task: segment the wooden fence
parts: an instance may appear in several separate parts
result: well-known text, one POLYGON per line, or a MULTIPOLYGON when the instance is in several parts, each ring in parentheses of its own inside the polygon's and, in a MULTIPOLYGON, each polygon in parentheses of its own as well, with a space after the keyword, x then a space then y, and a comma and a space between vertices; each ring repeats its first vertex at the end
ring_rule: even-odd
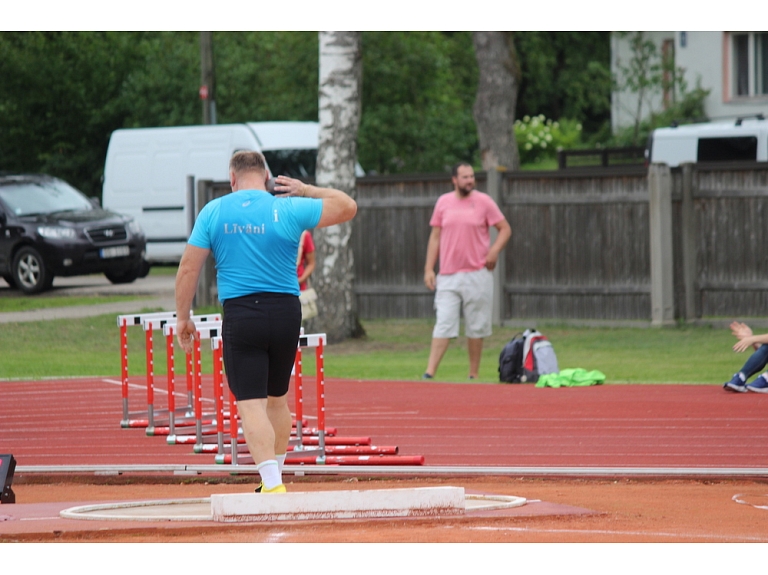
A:
MULTIPOLYGON (((644 166, 568 169, 544 172, 515 172, 488 179, 484 173, 478 174, 478 189, 495 195, 514 232, 504 254, 500 319, 506 323, 526 319, 598 320, 611 323, 631 321, 666 323, 682 318, 689 320, 708 316, 749 317, 768 315, 768 256, 762 252, 768 195, 768 164, 691 164, 671 171, 665 166, 652 166, 655 181, 644 166), (498 190, 488 190, 488 184, 498 181, 498 190)), ((431 212, 438 196, 452 189, 448 175, 431 175, 361 177, 357 183, 359 211, 353 226, 352 245, 355 257, 355 292, 361 318, 432 317, 433 294, 423 286, 423 271, 431 212)))
POLYGON ((706 317, 756 317, 768 315, 768 254, 764 248, 768 239, 768 163, 743 162, 724 165, 711 163, 688 165, 673 172, 673 202, 680 213, 675 231, 675 260, 680 263, 675 270, 675 306, 678 316, 687 319, 706 317))

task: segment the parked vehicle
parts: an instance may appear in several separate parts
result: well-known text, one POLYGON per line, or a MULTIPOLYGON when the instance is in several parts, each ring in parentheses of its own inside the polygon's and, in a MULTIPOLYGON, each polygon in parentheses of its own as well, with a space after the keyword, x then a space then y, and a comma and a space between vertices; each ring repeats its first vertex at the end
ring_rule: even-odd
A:
POLYGON ((37 294, 50 288, 55 276, 69 276, 102 273, 114 284, 129 283, 147 274, 149 267, 145 261, 146 240, 140 226, 134 219, 103 209, 80 192, 62 180, 46 175, 27 175, 0 175, 0 274, 7 283, 27 294, 37 294))
POLYGON ((646 152, 646 157, 650 163, 664 163, 674 168, 684 163, 728 161, 768 161, 768 123, 761 114, 750 118, 739 118, 733 121, 684 125, 673 127, 659 128, 653 131, 649 137, 646 152))
MULTIPOLYGON (((264 154, 272 175, 284 175, 306 179, 314 179, 318 140, 318 124, 314 122, 260 122, 239 124, 127 129, 116 130, 111 136, 105 162, 102 202, 106 208, 131 216, 141 225, 147 235, 147 259, 151 264, 176 263, 180 260, 197 210, 188 196, 188 177, 193 176, 195 180, 229 181, 229 160, 234 152, 241 150, 256 150, 264 154)), ((363 175, 362 169, 358 167, 358 175, 363 175)))

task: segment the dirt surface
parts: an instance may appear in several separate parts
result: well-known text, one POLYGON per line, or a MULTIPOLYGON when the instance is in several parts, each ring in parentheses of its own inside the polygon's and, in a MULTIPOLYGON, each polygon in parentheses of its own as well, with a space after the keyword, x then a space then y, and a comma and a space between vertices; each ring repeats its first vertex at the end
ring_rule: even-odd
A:
MULTIPOLYGON (((431 543, 448 542, 485 543, 692 542, 768 542, 768 482, 747 480, 627 479, 563 479, 490 477, 481 479, 463 477, 411 479, 286 477, 289 491, 376 489, 449 485, 464 487, 467 493, 523 496, 530 502, 515 511, 486 511, 451 517, 252 523, 233 525, 167 522, 159 526, 142 522, 119 522, 107 528, 82 520, 76 529, 51 529, 41 520, 30 533, 0 532, 0 542, 192 542, 225 543, 248 542, 326 543, 431 543)), ((251 485, 241 482, 223 482, 216 478, 61 478, 30 477, 14 484, 17 506, 59 502, 80 505, 85 503, 209 497, 213 493, 250 492, 251 485)), ((13 520, 14 505, 0 506, 0 519, 13 520)))

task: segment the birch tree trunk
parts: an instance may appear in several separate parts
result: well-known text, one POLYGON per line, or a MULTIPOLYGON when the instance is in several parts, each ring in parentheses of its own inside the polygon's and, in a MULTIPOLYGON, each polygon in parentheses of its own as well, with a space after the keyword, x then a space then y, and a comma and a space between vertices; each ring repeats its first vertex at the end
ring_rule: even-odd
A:
MULTIPOLYGON (((357 154, 357 133, 360 121, 361 105, 362 61, 360 32, 319 32, 319 141, 316 174, 317 185, 339 189, 356 198, 355 169, 357 154)), ((307 322, 309 332, 325 332, 329 342, 338 342, 350 337, 364 336, 364 331, 358 319, 352 285, 354 277, 354 260, 350 242, 353 222, 314 230, 313 234, 316 244, 316 267, 310 279, 318 294, 318 317, 307 322)))
POLYGON ((487 171, 500 167, 512 170, 519 169, 519 155, 514 132, 515 110, 521 74, 511 32, 473 32, 473 40, 479 71, 478 87, 473 112, 477 127, 483 169, 487 171))

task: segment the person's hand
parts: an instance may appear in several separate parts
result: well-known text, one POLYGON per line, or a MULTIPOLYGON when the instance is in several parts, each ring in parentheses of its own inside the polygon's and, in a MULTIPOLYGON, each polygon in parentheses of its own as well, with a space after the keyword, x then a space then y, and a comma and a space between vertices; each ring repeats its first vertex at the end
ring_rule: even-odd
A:
POLYGON ((274 191, 284 197, 302 197, 306 195, 307 184, 296 179, 281 175, 275 178, 275 182, 274 191))
POLYGON ((748 336, 741 339, 733 346, 733 350, 738 353, 744 352, 744 351, 752 346, 756 343, 753 336, 748 336))
POLYGON ((492 272, 495 268, 498 260, 498 254, 491 250, 486 257, 486 261, 485 268, 492 272))
POLYGON ((753 331, 749 326, 744 323, 734 321, 730 325, 731 333, 740 340, 744 338, 749 337, 753 335, 753 331))
POLYGON ((193 350, 193 342, 197 336, 196 328, 194 322, 190 320, 178 320, 176 325, 177 333, 177 340, 181 347, 187 354, 191 354, 193 350))
POLYGON ((425 271, 424 278, 424 282, 426 287, 431 291, 435 291, 436 287, 436 276, 434 270, 425 271))

